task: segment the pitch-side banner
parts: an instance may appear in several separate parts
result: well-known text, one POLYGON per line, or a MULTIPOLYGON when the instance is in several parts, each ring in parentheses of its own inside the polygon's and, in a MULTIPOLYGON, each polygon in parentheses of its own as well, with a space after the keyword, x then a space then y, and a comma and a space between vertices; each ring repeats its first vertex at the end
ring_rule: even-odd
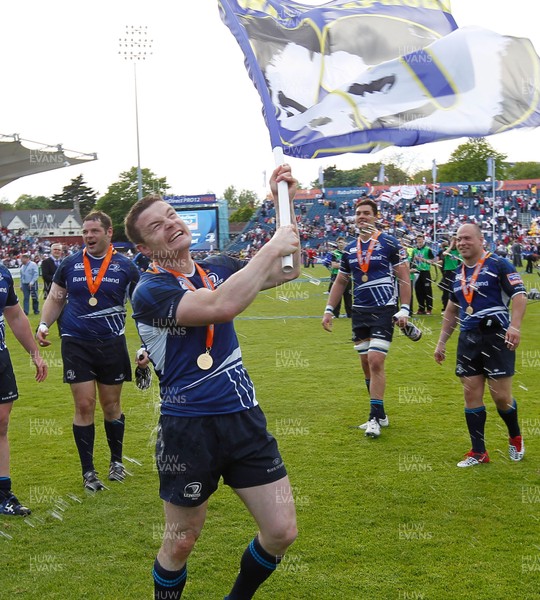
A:
POLYGON ((540 61, 531 43, 526 39, 507 37, 476 27, 458 29, 445 3, 434 0, 359 0, 355 1, 335 0, 318 7, 309 7, 296 2, 271 0, 219 0, 221 17, 236 38, 244 53, 247 70, 262 99, 264 117, 269 130, 272 146, 282 146, 286 155, 302 158, 311 158, 351 152, 373 152, 389 145, 410 146, 459 137, 480 137, 519 127, 536 127, 539 123, 540 61))

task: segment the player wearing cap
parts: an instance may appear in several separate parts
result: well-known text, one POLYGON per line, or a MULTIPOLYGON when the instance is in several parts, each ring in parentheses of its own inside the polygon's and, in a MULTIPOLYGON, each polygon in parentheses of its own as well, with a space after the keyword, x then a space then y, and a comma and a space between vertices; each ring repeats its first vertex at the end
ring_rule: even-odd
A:
POLYGON ((460 377, 463 386, 465 403, 465 418, 471 440, 472 447, 457 467, 469 467, 489 462, 484 436, 486 417, 486 411, 483 399, 486 382, 499 414, 507 426, 509 437, 509 455, 511 460, 518 461, 524 457, 525 449, 518 421, 517 403, 512 396, 512 377, 514 373, 515 351, 520 342, 520 331, 527 300, 526 291, 520 276, 510 261, 484 250, 484 240, 480 228, 475 224, 465 224, 459 228, 455 241, 464 263, 456 269, 456 277, 444 315, 440 337, 434 353, 435 362, 442 363, 446 356, 446 343, 459 322, 460 330, 457 353, 456 375, 460 377), (511 316, 509 309, 510 300, 513 306, 511 316))

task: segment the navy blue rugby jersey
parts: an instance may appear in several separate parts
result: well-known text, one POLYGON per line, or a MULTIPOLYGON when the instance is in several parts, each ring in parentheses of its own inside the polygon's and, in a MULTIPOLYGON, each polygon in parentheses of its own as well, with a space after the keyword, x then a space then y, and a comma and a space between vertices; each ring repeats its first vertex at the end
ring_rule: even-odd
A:
POLYGON ((360 241, 362 249, 358 249, 359 238, 345 246, 339 272, 352 276, 353 286, 353 307, 360 308, 368 308, 397 305, 397 282, 393 270, 395 266, 407 262, 407 254, 397 239, 389 234, 381 233, 378 238, 371 256, 367 273, 367 281, 362 281, 363 273, 359 264, 357 250, 361 250, 361 255, 364 261, 371 241, 364 242, 360 241))
POLYGON ((6 349, 5 336, 5 327, 4 308, 18 304, 18 299, 14 290, 13 279, 11 274, 7 268, 4 265, 0 264, 0 351, 6 349))
MULTIPOLYGON (((253 384, 242 362, 241 350, 232 322, 215 324, 212 352, 213 364, 209 370, 201 370, 197 364, 197 358, 206 351, 207 326, 186 327, 176 324, 175 317, 178 305, 184 294, 191 293, 183 281, 171 273, 147 271, 143 275, 133 294, 132 303, 139 334, 149 353, 160 382, 161 414, 177 416, 200 416, 233 413, 248 409, 258 404, 253 384)), ((211 257, 198 263, 210 280, 216 288, 246 264, 225 255, 211 257)), ((196 289, 205 287, 196 270, 189 280, 196 289)))
MULTIPOLYGON (((88 303, 91 296, 87 283, 83 260, 83 252, 79 251, 63 260, 54 275, 53 282, 67 290, 67 301, 60 320, 61 336, 98 340, 110 339, 124 334, 126 317, 126 303, 140 277, 140 273, 131 260, 119 253, 114 252, 96 295, 97 303, 94 307, 88 303)), ((103 261, 88 254, 93 277, 95 278, 103 261)))
MULTIPOLYGON (((449 298, 460 307, 459 315, 461 331, 476 329, 479 325, 480 321, 486 317, 493 317, 498 320, 503 327, 507 328, 510 323, 510 313, 508 308, 511 298, 517 294, 526 294, 526 290, 521 278, 510 261, 497 255, 490 255, 483 264, 476 282, 471 305, 473 309, 473 314, 467 314, 466 309, 468 305, 461 288, 462 280, 462 266, 456 269, 456 277, 449 298)), ((476 267, 463 265, 465 269, 465 281, 468 285, 476 267)))

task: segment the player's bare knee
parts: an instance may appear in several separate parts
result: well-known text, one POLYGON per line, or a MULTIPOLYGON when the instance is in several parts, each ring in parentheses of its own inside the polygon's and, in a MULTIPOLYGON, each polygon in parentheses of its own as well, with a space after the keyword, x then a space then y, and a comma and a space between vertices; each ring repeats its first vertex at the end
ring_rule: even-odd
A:
POLYGON ((162 549, 174 562, 182 562, 186 561, 194 546, 199 536, 194 530, 172 531, 167 530, 171 528, 169 523, 163 537, 162 549))
POLYGON ((83 398, 77 400, 75 406, 75 411, 77 415, 83 418, 93 418, 96 403, 95 398, 83 398))
POLYGON ((102 407, 104 418, 108 421, 112 421, 121 418, 121 409, 119 403, 113 403, 115 404, 106 405, 102 407))
POLYGON ((298 535, 298 531, 295 518, 292 518, 284 521, 278 526, 263 534, 263 546, 265 543, 269 546, 267 550, 276 554, 281 554, 285 552, 288 547, 294 543, 298 535))
POLYGON ((294 543, 298 536, 298 529, 295 522, 290 524, 284 537, 283 541, 286 548, 290 547, 294 543))
POLYGON ((368 354, 368 358, 370 370, 373 373, 379 373, 384 371, 384 368, 386 355, 378 351, 374 351, 370 350, 368 354))

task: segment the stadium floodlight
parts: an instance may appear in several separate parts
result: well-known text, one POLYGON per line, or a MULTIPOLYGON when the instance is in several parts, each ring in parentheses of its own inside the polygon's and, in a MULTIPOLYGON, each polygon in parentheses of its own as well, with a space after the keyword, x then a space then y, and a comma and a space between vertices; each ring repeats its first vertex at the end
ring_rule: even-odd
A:
POLYGON ((133 63, 134 75, 135 107, 136 133, 137 155, 137 176, 138 200, 142 200, 142 176, 140 156, 140 146, 139 129, 138 106, 137 79, 137 62, 148 59, 152 54, 152 46, 153 40, 148 38, 148 30, 147 26, 126 26, 125 38, 119 38, 119 44, 120 48, 119 53, 125 60, 129 60, 133 63))

